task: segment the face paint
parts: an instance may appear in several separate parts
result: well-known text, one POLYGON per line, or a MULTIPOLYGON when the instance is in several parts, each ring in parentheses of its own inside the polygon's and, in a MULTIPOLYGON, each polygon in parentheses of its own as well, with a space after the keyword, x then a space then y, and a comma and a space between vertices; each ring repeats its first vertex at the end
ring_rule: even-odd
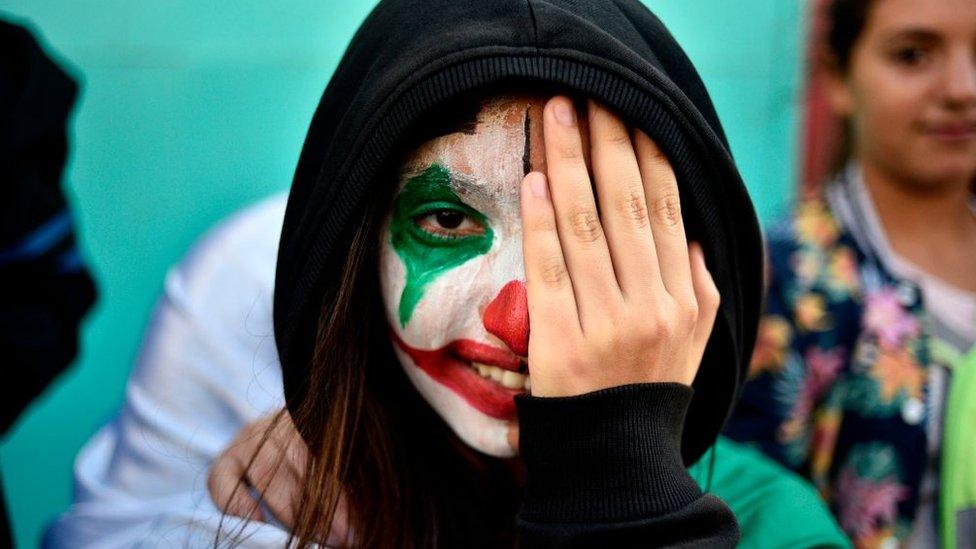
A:
POLYGON ((508 424, 517 419, 513 396, 526 390, 528 379, 526 368, 528 317, 524 283, 519 192, 521 179, 528 169, 544 169, 541 120, 544 98, 500 97, 484 103, 472 133, 458 132, 432 139, 416 149, 403 164, 396 197, 383 226, 380 261, 380 276, 384 303, 396 354, 416 389, 464 442, 489 455, 508 456, 514 454, 507 441, 508 424))
POLYGON ((422 173, 409 179, 395 200, 390 228, 392 245, 407 267, 407 282, 399 302, 399 319, 401 327, 405 326, 426 285, 437 275, 489 250, 491 246, 493 234, 485 216, 465 205, 450 187, 451 174, 442 165, 434 164, 422 173), (459 235, 446 232, 439 234, 421 227, 415 220, 430 216, 439 216, 438 223, 444 225, 443 219, 448 219, 447 224, 452 226, 454 220, 468 216, 475 219, 481 227, 480 231, 470 235, 459 235))

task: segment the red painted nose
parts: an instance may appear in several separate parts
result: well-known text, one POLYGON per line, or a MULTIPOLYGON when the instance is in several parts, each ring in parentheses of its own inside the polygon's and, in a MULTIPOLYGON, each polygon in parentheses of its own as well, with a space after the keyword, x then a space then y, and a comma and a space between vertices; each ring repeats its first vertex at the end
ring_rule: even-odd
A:
POLYGON ((485 310, 483 320, 483 324, 488 331, 499 338, 517 355, 526 356, 528 352, 529 324, 526 287, 522 281, 512 280, 503 287, 499 293, 489 304, 485 310))

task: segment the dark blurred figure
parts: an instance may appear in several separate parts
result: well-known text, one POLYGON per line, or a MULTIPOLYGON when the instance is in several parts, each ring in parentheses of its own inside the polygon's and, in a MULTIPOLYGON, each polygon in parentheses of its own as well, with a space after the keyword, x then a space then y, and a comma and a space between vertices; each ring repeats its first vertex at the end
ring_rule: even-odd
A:
MULTIPOLYGON (((0 21, 0 190, 0 369, 5 380, 0 387, 0 434, 5 434, 22 411, 75 357, 78 345, 77 329, 81 318, 94 302, 96 293, 92 280, 82 265, 75 243, 72 218, 62 193, 61 180, 67 153, 66 122, 77 94, 77 84, 46 56, 30 33, 22 27, 0 21)), ((0 497, 0 546, 11 541, 3 502, 0 497)))

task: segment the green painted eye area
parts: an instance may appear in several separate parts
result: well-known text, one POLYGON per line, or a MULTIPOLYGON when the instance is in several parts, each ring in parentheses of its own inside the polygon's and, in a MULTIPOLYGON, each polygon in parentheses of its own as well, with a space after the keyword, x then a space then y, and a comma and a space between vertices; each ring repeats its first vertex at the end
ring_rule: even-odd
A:
POLYGON ((434 163, 423 172, 408 179, 403 188, 394 200, 389 240, 406 267, 406 282, 399 305, 399 319, 402 327, 407 324, 427 285, 442 274, 478 256, 486 254, 491 248, 494 235, 486 217, 464 203, 451 187, 451 173, 443 166, 434 163))
POLYGON ((411 232, 414 237, 431 245, 439 245, 472 238, 484 237, 488 231, 486 219, 478 212, 464 205, 436 202, 424 206, 416 213, 411 216, 414 222, 411 232))

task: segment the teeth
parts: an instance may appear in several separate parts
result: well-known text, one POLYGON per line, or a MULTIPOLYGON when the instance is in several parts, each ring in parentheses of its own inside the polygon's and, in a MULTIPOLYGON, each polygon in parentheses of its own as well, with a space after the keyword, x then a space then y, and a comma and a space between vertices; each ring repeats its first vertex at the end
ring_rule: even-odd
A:
POLYGON ((501 381, 502 385, 511 389, 521 389, 525 383, 522 375, 511 371, 504 371, 501 381))
POLYGON ((499 384, 507 388, 514 389, 529 389, 529 376, 497 367, 479 363, 472 363, 473 367, 481 377, 490 379, 499 384))

